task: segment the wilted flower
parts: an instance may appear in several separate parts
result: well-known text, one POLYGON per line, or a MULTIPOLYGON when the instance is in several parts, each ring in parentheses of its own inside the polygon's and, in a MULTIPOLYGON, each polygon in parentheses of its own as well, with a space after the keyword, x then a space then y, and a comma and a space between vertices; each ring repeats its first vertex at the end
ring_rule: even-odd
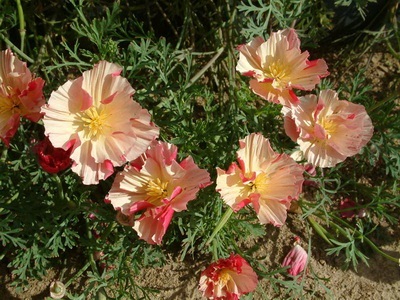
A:
POLYGON ((284 259, 282 266, 285 267, 285 266, 289 266, 291 267, 287 270, 290 275, 295 276, 296 276, 301 273, 304 269, 307 262, 308 256, 307 252, 298 244, 299 240, 297 237, 294 247, 289 251, 289 252, 284 259))
POLYGON ((121 165, 140 156, 158 135, 159 130, 150 121, 150 116, 147 110, 141 108, 139 104, 131 99, 135 91, 126 79, 120 76, 122 69, 118 65, 101 60, 92 70, 84 72, 82 76, 72 81, 68 81, 56 91, 52 93, 47 106, 43 107, 45 132, 54 146, 68 149, 72 146, 71 158, 74 160, 73 171, 81 176, 84 184, 96 184, 101 180, 105 179, 113 173, 113 167, 121 165))
POLYGON ((42 116, 40 109, 45 102, 42 91, 45 82, 40 78, 34 78, 24 62, 15 57, 11 50, 0 51, 0 138, 7 146, 19 127, 20 116, 24 117, 36 123, 42 116))
POLYGON ((332 90, 322 90, 318 97, 314 95, 308 95, 300 98, 300 102, 290 108, 284 107, 282 111, 285 117, 285 130, 287 135, 294 141, 298 143, 303 154, 307 161, 315 166, 324 167, 332 167, 349 157, 357 154, 360 150, 371 138, 373 134, 373 125, 363 105, 356 104, 343 100, 339 100, 336 92, 332 90))
POLYGON ((135 217, 134 215, 128 215, 124 214, 120 211, 117 211, 116 218, 117 222, 124 226, 131 227, 135 226, 134 225, 134 221, 135 217))
POLYGON ((54 148, 47 137, 40 142, 36 146, 35 144, 34 150, 37 156, 40 165, 46 172, 51 173, 57 173, 66 169, 71 166, 72 162, 70 158, 70 154, 72 149, 65 150, 61 148, 54 148))
POLYGON ((195 198, 198 191, 211 183, 209 173, 205 170, 199 169, 190 156, 179 163, 176 161, 177 153, 177 147, 171 144, 163 142, 154 142, 145 153, 144 155, 127 166, 124 171, 117 174, 111 189, 107 197, 116 210, 120 210, 123 215, 130 216, 140 211, 143 211, 142 215, 133 222, 133 218, 122 219, 120 215, 118 219, 124 223, 134 222, 133 227, 138 234, 140 238, 151 244, 160 244, 174 213, 179 211, 186 210, 187 203, 195 198))
POLYGON ((203 294, 204 297, 215 300, 235 300, 239 299, 241 295, 251 292, 255 289, 258 283, 257 275, 249 264, 239 255, 231 254, 229 258, 225 259, 220 259, 207 267, 201 274, 199 285, 199 289, 203 294))
POLYGON ((66 290, 65 286, 62 282, 58 281, 53 281, 50 286, 50 297, 54 299, 61 299, 65 296, 66 290))
POLYGON ((347 198, 343 199, 345 200, 341 200, 339 205, 340 215, 341 218, 352 218, 355 216, 356 212, 355 208, 356 204, 355 202, 347 198))
POLYGON ((284 224, 291 201, 297 199, 302 190, 303 176, 303 168, 296 163, 292 158, 285 154, 279 154, 273 151, 268 140, 260 134, 252 133, 244 139, 240 141, 240 148, 237 153, 239 165, 232 163, 227 172, 217 168, 218 177, 216 190, 220 193, 223 200, 235 211, 239 210, 249 203, 253 205, 261 224, 271 223, 275 226, 280 226, 284 224))
POLYGON ((319 83, 321 78, 329 75, 326 62, 322 59, 308 61, 309 53, 300 51, 300 41, 294 29, 287 29, 272 33, 266 42, 262 37, 257 37, 248 44, 241 45, 237 48, 240 52, 239 60, 236 68, 242 75, 253 77, 250 81, 250 88, 257 94, 270 102, 279 103, 283 105, 289 106, 291 102, 295 103, 298 102, 297 97, 291 89, 312 90, 319 83))

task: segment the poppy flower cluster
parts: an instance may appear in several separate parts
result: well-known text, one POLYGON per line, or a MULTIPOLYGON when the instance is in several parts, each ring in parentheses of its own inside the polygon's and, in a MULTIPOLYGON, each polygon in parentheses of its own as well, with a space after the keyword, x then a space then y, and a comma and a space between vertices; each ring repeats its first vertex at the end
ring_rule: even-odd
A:
POLYGON ((329 75, 327 64, 323 59, 308 61, 309 53, 300 51, 300 41, 295 30, 291 28, 272 33, 266 42, 262 37, 257 37, 247 44, 239 46, 239 59, 236 69, 243 75, 253 77, 250 81, 250 87, 254 93, 270 102, 283 105, 282 112, 285 121, 284 126, 286 134, 294 141, 298 143, 303 157, 310 163, 318 167, 331 167, 360 152, 361 148, 366 145, 373 135, 373 126, 370 118, 362 105, 339 99, 337 93, 332 90, 322 90, 318 96, 311 94, 300 96, 296 95, 295 90, 312 91, 321 79, 329 75))
MULTIPOLYGON (((45 138, 34 147, 40 166, 49 173, 57 173, 69 168, 81 177, 84 185, 98 184, 100 180, 105 180, 115 173, 115 167, 121 167, 106 198, 117 212, 117 219, 121 224, 132 227, 137 233, 139 238, 150 244, 160 245, 175 213, 186 210, 188 202, 194 200, 200 190, 211 184, 210 176, 207 170, 200 169, 190 156, 178 162, 178 148, 170 143, 158 141, 159 129, 151 120, 150 113, 132 98, 136 91, 122 75, 122 66, 102 60, 78 77, 65 83, 52 93, 46 104, 42 91, 45 81, 32 75, 27 66, 8 49, 0 53, 0 138, 7 146, 16 132, 21 118, 36 122, 43 118, 45 138)), ((306 159, 308 170, 331 167, 358 153, 369 141, 373 134, 373 126, 364 106, 340 99, 334 90, 323 90, 317 95, 300 93, 313 90, 321 79, 329 75, 327 63, 322 59, 309 60, 309 52, 300 50, 300 41, 295 30, 291 28, 272 33, 266 41, 260 36, 247 43, 238 47, 239 57, 236 69, 243 75, 250 77, 249 87, 253 92, 268 102, 281 105, 285 132, 300 147, 295 156, 306 159)), ((260 133, 252 133, 238 141, 237 162, 232 163, 227 170, 217 169, 216 190, 227 205, 235 212, 250 205, 254 210, 261 224, 271 224, 278 227, 285 223, 291 202, 297 200, 302 191, 304 167, 300 165, 290 156, 273 150, 268 139, 260 133)), ((201 274, 199 288, 204 297, 211 299, 238 299, 243 295, 254 291, 258 282, 257 276, 248 262, 238 255, 233 254, 228 258, 220 259, 207 267, 201 274)), ((290 275, 298 275, 305 267, 308 257, 304 249, 296 244, 283 261, 290 275)))
POLYGON ((103 60, 74 80, 69 80, 52 93, 46 105, 42 90, 44 82, 41 78, 35 78, 26 66, 9 49, 0 53, 0 138, 8 145, 19 126, 19 118, 23 117, 36 122, 43 117, 45 138, 34 146, 38 163, 46 172, 55 174, 69 168, 81 177, 83 184, 92 185, 108 178, 114 173, 114 168, 129 163, 123 172, 118 173, 107 199, 123 216, 127 223, 136 230, 140 238, 151 244, 160 244, 175 212, 185 210, 188 202, 196 198, 198 191, 211 183, 209 173, 196 165, 192 158, 188 157, 179 163, 176 161, 178 148, 174 145, 156 141, 160 130, 151 120, 149 112, 132 99, 135 91, 126 78, 121 76, 122 67, 103 60), (142 212, 141 216, 137 217, 138 212, 142 212))

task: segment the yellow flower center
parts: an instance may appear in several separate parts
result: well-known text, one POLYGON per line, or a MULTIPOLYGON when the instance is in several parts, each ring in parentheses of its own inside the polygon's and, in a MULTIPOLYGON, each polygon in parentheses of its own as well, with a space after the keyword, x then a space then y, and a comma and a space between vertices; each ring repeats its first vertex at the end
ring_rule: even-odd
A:
POLYGON ((249 183, 248 186, 250 189, 251 193, 257 193, 264 194, 267 192, 268 186, 268 176, 263 172, 256 176, 255 180, 249 183))
POLYGON ((103 109, 99 109, 99 111, 95 106, 94 108, 93 106, 83 112, 81 116, 81 120, 83 121, 83 125, 85 132, 86 137, 89 139, 95 139, 99 136, 104 134, 107 127, 111 127, 107 123, 107 119, 109 115, 105 113, 103 109))
POLYGON ((163 199, 168 195, 167 190, 168 192, 168 182, 163 182, 158 178, 154 180, 149 180, 145 189, 146 192, 149 197, 147 201, 157 206, 158 206, 162 204, 162 199, 163 199))
POLYGON ((278 60, 279 61, 275 61, 268 65, 267 69, 264 71, 265 77, 273 79, 272 86, 275 88, 286 88, 287 83, 283 80, 287 75, 288 71, 286 67, 278 60))
POLYGON ((232 277, 231 276, 227 270, 223 269, 219 274, 219 280, 223 286, 227 285, 227 282, 231 280, 232 277))
POLYGON ((323 118, 320 123, 323 128, 324 128, 326 135, 327 139, 328 138, 333 135, 334 135, 337 130, 339 124, 336 122, 331 121, 333 120, 328 120, 325 118, 323 118))
POLYGON ((0 96, 0 113, 3 113, 7 112, 11 115, 15 114, 16 113, 21 114, 20 103, 19 99, 15 96, 11 97, 6 97, 0 96))

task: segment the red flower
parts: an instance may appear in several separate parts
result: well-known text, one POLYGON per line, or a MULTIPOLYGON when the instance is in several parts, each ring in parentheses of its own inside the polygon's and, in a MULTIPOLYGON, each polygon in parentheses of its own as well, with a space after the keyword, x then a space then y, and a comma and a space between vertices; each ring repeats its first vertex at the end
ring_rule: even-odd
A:
POLYGON ((34 150, 38 158, 38 161, 40 165, 46 172, 51 173, 57 173, 66 169, 71 166, 71 162, 70 156, 72 148, 71 146, 67 151, 61 148, 55 148, 51 143, 47 137, 37 144, 34 148, 34 150))
POLYGON ((207 267, 201 274, 199 289, 203 294, 204 297, 215 300, 235 300, 239 299, 241 295, 251 292, 255 289, 258 283, 258 279, 256 274, 248 263, 239 255, 231 254, 229 258, 225 259, 220 259, 207 267))

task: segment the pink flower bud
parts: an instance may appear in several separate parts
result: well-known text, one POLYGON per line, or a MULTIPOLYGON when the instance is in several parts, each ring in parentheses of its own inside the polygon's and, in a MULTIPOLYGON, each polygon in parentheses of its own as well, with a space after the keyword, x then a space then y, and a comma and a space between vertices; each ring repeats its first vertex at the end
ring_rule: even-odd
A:
POLYGON ((306 172, 311 176, 316 176, 316 167, 310 163, 306 163, 304 166, 306 172))
POLYGON ((282 266, 290 266, 289 270, 288 268, 288 273, 293 276, 296 276, 301 273, 304 269, 307 262, 308 255, 306 251, 298 244, 296 244, 289 252, 285 258, 283 262, 282 266))

